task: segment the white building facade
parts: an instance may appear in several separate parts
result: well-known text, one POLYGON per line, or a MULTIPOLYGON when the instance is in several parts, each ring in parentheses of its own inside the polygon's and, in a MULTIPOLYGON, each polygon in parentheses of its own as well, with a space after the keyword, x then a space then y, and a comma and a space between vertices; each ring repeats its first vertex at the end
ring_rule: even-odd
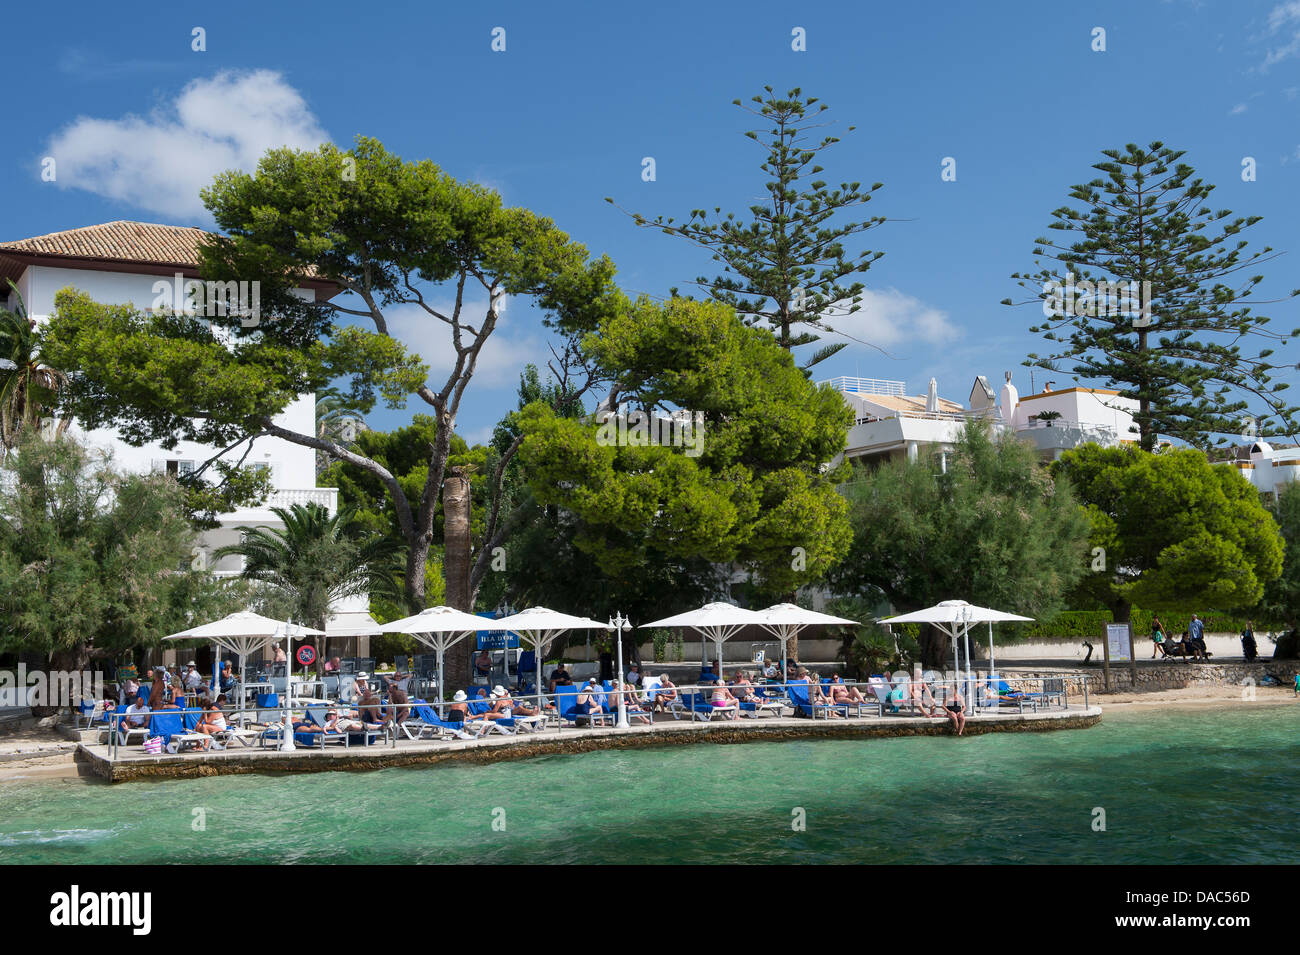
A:
POLYGON ((1270 443, 1260 440, 1239 449, 1236 458, 1231 465, 1267 499, 1274 499, 1285 484, 1300 479, 1300 447, 1294 446, 1273 447, 1270 443))
MULTIPOLYGON (((41 323, 53 313, 55 295, 64 288, 73 287, 106 304, 131 305, 147 311, 160 296, 161 283, 176 285, 198 277, 198 244, 206 234, 200 229, 133 222, 115 222, 0 244, 0 282, 6 277, 14 282, 30 317, 41 323)), ((219 526, 200 535, 198 556, 217 576, 235 575, 241 570, 241 558, 209 559, 217 548, 238 542, 241 527, 284 527, 269 508, 316 503, 335 513, 338 507, 338 489, 316 487, 315 450, 275 437, 261 436, 228 451, 184 440, 171 450, 156 444, 135 447, 122 441, 113 430, 82 431, 74 422, 69 431, 88 444, 110 451, 116 468, 135 473, 162 471, 178 475, 189 473, 214 458, 266 469, 273 491, 263 504, 218 515, 219 526)), ((338 602, 330 631, 342 637, 376 629, 368 614, 368 599, 361 597, 338 602)), ((302 395, 275 418, 276 425, 300 433, 315 434, 315 395, 302 395)), ((298 295, 319 300, 330 297, 338 290, 327 282, 298 290, 298 295)), ((6 308, 17 309, 17 297, 6 288, 6 308)))
POLYGON ((924 448, 951 451, 965 422, 972 417, 986 419, 996 433, 1010 431, 1035 446, 1043 460, 1055 460, 1065 451, 1092 441, 1107 446, 1137 441, 1133 415, 1139 403, 1114 391, 1077 387, 1057 390, 1050 381, 1044 391, 1022 397, 1006 372, 1004 384, 996 396, 984 375, 975 377, 966 405, 939 397, 937 382, 931 378, 926 395, 907 395, 904 381, 840 377, 821 383, 833 386, 854 411, 854 422, 849 429, 844 457, 870 465, 903 457, 913 461, 924 448))

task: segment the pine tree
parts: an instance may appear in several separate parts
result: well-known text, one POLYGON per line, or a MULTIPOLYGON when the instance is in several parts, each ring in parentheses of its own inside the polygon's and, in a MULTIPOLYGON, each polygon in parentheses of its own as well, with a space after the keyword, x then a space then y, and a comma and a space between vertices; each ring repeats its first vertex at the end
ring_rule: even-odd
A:
POLYGON ((1269 319, 1256 314, 1246 301, 1263 278, 1248 271, 1277 257, 1271 248, 1250 252, 1241 232, 1260 221, 1260 216, 1236 216, 1228 209, 1213 210, 1207 203, 1214 187, 1195 177, 1194 168, 1179 161, 1184 154, 1153 141, 1147 149, 1129 143, 1124 150, 1102 150, 1106 159, 1093 167, 1105 176, 1071 188, 1070 198, 1084 205, 1083 211, 1065 205, 1054 211, 1050 228, 1065 235, 1035 240, 1036 271, 1011 276, 1043 304, 1046 321, 1030 329, 1054 344, 1051 355, 1031 354, 1026 364, 1104 384, 1140 404, 1134 417, 1142 448, 1153 450, 1160 435, 1203 448, 1225 444, 1224 434, 1246 438, 1295 433, 1297 409, 1287 405, 1280 394, 1289 386, 1273 380, 1272 343, 1287 339, 1267 329, 1269 319))
MULTIPOLYGON (((731 306, 751 325, 769 325, 783 348, 789 350, 821 340, 817 332, 835 331, 826 321, 858 312, 864 284, 856 279, 885 253, 866 250, 849 253, 844 244, 887 220, 878 216, 861 221, 844 221, 841 214, 866 204, 883 184, 875 183, 865 190, 860 182, 848 182, 831 189, 821 177, 820 154, 841 140, 828 134, 813 142, 827 123, 818 119, 829 107, 795 87, 780 99, 768 85, 763 96, 752 96, 753 107, 735 99, 734 104, 772 125, 766 132, 751 130, 744 135, 764 146, 768 153, 760 168, 768 177, 765 202, 750 206, 748 222, 715 206, 712 215, 706 209, 694 209, 684 223, 660 216, 652 220, 631 212, 635 225, 659 229, 704 247, 722 267, 723 275, 695 279, 711 298, 731 306)), ((847 346, 842 342, 817 349, 803 365, 805 371, 847 346)))

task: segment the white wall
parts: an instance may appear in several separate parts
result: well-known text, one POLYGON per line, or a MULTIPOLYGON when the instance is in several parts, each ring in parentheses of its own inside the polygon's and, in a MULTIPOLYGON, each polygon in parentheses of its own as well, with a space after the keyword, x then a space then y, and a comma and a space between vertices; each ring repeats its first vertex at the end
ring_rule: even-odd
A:
MULTIPOLYGON (((157 297, 154 287, 155 282, 174 283, 174 279, 162 276, 34 266, 27 269, 18 284, 30 315, 42 322, 54 311, 54 298, 58 291, 69 286, 85 292, 97 301, 112 304, 130 304, 142 310, 150 308, 157 297)), ((271 468, 273 486, 278 489, 306 489, 315 487, 315 458, 313 450, 278 438, 263 437, 255 440, 244 464, 264 464, 271 468)), ((171 450, 152 444, 137 448, 120 441, 114 431, 102 429, 87 433, 74 426, 72 430, 80 438, 100 447, 111 449, 116 465, 123 470, 147 473, 156 461, 177 459, 202 464, 218 449, 184 440, 171 450)), ((315 396, 305 395, 296 400, 274 419, 277 424, 287 429, 310 434, 315 430, 315 396)), ((248 446, 242 445, 224 458, 234 463, 248 446)), ((313 293, 299 289, 300 296, 308 297, 313 293)))

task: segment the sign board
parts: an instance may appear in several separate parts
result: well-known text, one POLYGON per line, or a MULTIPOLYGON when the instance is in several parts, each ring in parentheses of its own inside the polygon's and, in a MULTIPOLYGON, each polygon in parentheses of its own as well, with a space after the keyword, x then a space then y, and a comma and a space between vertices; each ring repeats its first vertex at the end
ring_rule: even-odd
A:
POLYGON ((303 666, 309 666, 315 662, 316 658, 316 652, 313 646, 307 645, 303 645, 297 649, 295 655, 298 662, 303 666))
POLYGON ((513 631, 494 630, 490 631, 477 631, 477 650, 493 650, 518 649, 520 645, 519 633, 513 631))
POLYGON ((1106 637, 1109 660, 1111 662, 1125 662, 1133 659, 1132 652, 1131 630, 1129 623, 1112 623, 1106 625, 1106 637))

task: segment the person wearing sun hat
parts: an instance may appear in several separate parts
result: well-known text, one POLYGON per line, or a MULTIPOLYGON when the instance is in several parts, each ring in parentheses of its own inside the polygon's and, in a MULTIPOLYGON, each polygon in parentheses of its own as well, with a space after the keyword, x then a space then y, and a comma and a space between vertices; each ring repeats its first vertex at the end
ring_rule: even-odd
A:
POLYGON ((453 702, 448 711, 447 722, 464 722, 468 717, 467 694, 462 690, 457 690, 453 697, 453 702))

